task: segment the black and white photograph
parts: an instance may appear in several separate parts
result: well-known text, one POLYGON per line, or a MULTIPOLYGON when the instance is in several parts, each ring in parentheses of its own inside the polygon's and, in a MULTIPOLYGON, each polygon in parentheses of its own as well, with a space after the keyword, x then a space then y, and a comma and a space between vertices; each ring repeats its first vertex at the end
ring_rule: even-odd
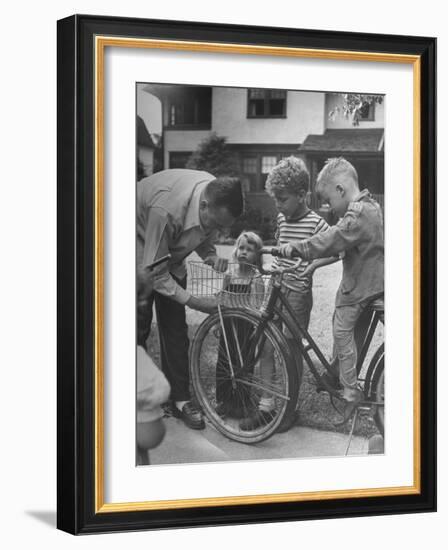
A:
POLYGON ((136 87, 136 298, 136 464, 142 466, 260 460, 383 455, 388 444, 385 429, 384 197, 385 113, 388 97, 368 92, 295 90, 137 82, 136 87))

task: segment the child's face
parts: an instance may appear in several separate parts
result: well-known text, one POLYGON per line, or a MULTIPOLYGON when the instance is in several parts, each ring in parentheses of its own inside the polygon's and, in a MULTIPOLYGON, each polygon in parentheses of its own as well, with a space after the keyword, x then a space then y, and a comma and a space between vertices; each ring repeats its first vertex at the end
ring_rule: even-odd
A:
POLYGON ((331 210, 336 216, 340 218, 344 216, 346 212, 351 199, 346 191, 345 187, 336 180, 330 181, 320 189, 319 194, 321 198, 322 202, 329 204, 331 210))
POLYGON ((255 265, 257 262, 257 252, 256 248, 254 244, 248 242, 248 240, 243 236, 239 241, 236 249, 235 256, 238 263, 242 263, 255 265))
POLYGON ((287 219, 293 217, 296 213, 296 212, 302 208, 306 198, 306 192, 301 192, 297 194, 284 190, 279 189, 274 191, 274 199, 277 210, 284 215, 287 219))

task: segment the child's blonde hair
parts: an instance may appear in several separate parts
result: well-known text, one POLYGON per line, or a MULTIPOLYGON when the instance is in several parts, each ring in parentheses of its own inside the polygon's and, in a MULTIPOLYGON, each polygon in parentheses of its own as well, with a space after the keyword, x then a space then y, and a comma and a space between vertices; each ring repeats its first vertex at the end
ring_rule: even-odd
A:
POLYGON ((260 252, 263 247, 263 241, 259 235, 252 231, 244 231, 236 238, 234 249, 232 255, 232 259, 236 261, 236 254, 239 244, 244 237, 247 241, 247 242, 255 247, 256 253, 256 262, 255 264, 258 269, 261 269, 262 265, 260 252))
POLYGON ((333 179, 333 177, 343 174, 350 177, 357 186, 358 184, 358 175, 356 170, 352 164, 343 157, 336 158, 332 158, 328 159, 317 177, 316 188, 322 188, 329 184, 333 179))

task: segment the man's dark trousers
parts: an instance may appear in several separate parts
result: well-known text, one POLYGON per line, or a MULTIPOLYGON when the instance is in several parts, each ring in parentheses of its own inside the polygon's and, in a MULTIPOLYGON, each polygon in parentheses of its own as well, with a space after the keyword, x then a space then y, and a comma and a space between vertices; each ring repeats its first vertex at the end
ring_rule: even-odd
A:
MULTIPOLYGON (((189 378, 189 364, 188 355, 189 349, 188 328, 186 322, 186 315, 185 306, 171 299, 156 292, 153 292, 144 307, 139 305, 137 315, 137 343, 146 349, 146 342, 151 330, 153 302, 155 305, 159 333, 162 370, 166 376, 171 386, 171 399, 175 401, 190 401, 189 378)), ((180 280, 172 275, 176 282, 185 289, 187 282, 187 277, 180 280)))

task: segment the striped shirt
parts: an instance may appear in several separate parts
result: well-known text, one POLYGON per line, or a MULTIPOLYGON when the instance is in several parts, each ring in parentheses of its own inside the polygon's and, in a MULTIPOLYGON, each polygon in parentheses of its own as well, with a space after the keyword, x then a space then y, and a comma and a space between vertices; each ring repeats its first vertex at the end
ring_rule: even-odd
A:
MULTIPOLYGON (((326 231, 329 227, 323 218, 313 211, 310 210, 301 217, 287 221, 283 213, 278 214, 277 221, 277 225, 276 238, 278 246, 292 242, 307 239, 322 231, 326 231)), ((286 279, 293 284, 300 281, 300 286, 304 285, 309 286, 310 281, 300 280, 301 275, 311 262, 303 259, 297 269, 292 273, 285 275, 286 279)), ((290 267, 299 261, 299 258, 291 260, 275 257, 273 264, 273 268, 285 268, 290 267)))

